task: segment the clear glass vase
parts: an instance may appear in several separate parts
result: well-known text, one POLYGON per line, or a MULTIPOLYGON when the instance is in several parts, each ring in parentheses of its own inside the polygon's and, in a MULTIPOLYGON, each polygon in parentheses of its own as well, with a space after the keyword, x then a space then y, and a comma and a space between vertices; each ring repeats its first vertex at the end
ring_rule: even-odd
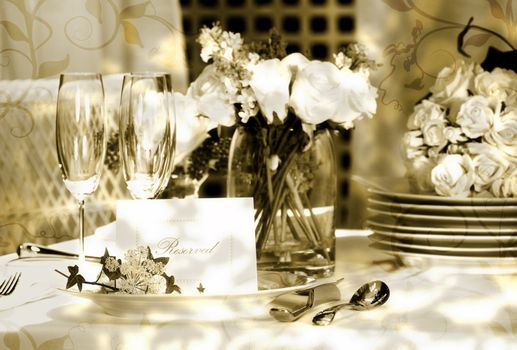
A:
POLYGON ((315 131, 312 141, 308 143, 308 136, 299 128, 295 130, 283 126, 264 128, 237 128, 234 134, 230 150, 227 190, 230 197, 254 197, 256 240, 258 270, 288 271, 302 273, 319 278, 332 275, 335 264, 335 207, 337 195, 337 178, 334 148, 331 134, 327 130, 315 131))

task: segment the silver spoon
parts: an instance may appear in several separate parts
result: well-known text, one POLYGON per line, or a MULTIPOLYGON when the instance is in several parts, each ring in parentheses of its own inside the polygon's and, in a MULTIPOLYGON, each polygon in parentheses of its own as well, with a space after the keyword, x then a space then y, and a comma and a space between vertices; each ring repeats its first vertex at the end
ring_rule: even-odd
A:
POLYGON ((313 324, 324 326, 329 325, 333 320, 337 312, 343 308, 345 308, 357 311, 362 311, 369 310, 384 304, 388 300, 390 293, 388 286, 384 282, 376 280, 365 284, 358 289, 351 298, 349 302, 336 305, 319 312, 312 319, 313 324))

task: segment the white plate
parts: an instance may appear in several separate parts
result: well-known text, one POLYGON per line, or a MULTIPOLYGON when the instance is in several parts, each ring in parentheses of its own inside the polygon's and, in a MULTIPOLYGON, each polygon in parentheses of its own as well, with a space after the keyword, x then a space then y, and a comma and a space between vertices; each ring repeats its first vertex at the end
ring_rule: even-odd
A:
POLYGON ((449 223, 458 223, 470 226, 470 224, 477 225, 499 225, 503 226, 511 225, 517 227, 517 216, 507 217, 482 217, 464 216, 460 215, 456 216, 440 215, 429 215, 411 214, 396 212, 392 212, 380 210, 369 207, 368 210, 373 213, 396 220, 416 222, 428 223, 428 222, 448 224, 449 223))
POLYGON ((264 290, 253 293, 218 295, 184 295, 180 294, 144 295, 109 294, 99 293, 94 290, 86 290, 80 291, 59 289, 66 294, 89 300, 97 305, 107 314, 114 316, 127 318, 144 317, 156 320, 169 320, 173 319, 180 320, 199 320, 214 321, 239 318, 262 318, 267 316, 266 305, 277 296, 286 293, 293 292, 314 286, 323 282, 308 278, 305 283, 288 287, 264 290))
POLYGON ((375 218, 369 218, 366 223, 367 227, 373 230, 379 228, 398 231, 396 232, 408 232, 418 234, 454 234, 452 233, 475 235, 493 235, 497 234, 506 235, 517 235, 517 228, 487 227, 452 227, 448 226, 440 227, 426 227, 420 226, 402 225, 394 220, 391 220, 394 222, 379 221, 375 218))
POLYGON ((401 251, 420 252, 433 255, 446 255, 468 257, 503 257, 509 255, 517 259, 517 246, 505 247, 458 247, 432 246, 425 244, 421 245, 415 244, 402 243, 388 238, 387 239, 381 238, 374 234, 368 237, 377 243, 397 249, 401 251))
POLYGON ((400 232, 375 229, 374 232, 378 235, 397 240, 403 243, 414 243, 423 245, 424 244, 432 246, 458 246, 485 247, 505 245, 509 245, 514 244, 517 248, 517 235, 496 235, 498 234, 484 236, 478 235, 463 235, 429 234, 400 232))
POLYGON ((499 206, 495 205, 491 206, 459 206, 439 205, 415 204, 399 203, 381 198, 382 197, 371 197, 368 199, 369 205, 372 209, 384 210, 393 213, 410 213, 417 214, 446 215, 482 217, 492 217, 490 216, 507 217, 512 216, 517 218, 517 206, 507 205, 509 206, 499 206))
POLYGON ((497 205, 495 206, 517 205, 517 198, 467 198, 445 197, 428 194, 417 194, 401 192, 393 192, 370 188, 367 190, 371 193, 385 198, 398 203, 404 203, 408 204, 412 203, 425 204, 440 204, 449 205, 472 206, 484 206, 497 205))
POLYGON ((451 255, 445 255, 424 253, 420 251, 408 249, 404 251, 379 243, 373 243, 370 246, 392 255, 399 257, 405 265, 428 271, 432 269, 441 273, 480 274, 503 274, 508 273, 513 274, 517 272, 517 258, 511 257, 455 256, 451 255))

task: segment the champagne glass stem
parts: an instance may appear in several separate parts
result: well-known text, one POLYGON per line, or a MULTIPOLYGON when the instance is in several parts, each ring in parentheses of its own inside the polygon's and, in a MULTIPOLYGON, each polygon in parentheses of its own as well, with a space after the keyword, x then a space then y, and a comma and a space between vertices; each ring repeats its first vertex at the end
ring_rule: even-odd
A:
POLYGON ((80 253, 80 257, 84 257, 85 252, 84 251, 84 246, 85 248, 84 241, 84 205, 85 201, 80 199, 79 204, 79 233, 80 253))

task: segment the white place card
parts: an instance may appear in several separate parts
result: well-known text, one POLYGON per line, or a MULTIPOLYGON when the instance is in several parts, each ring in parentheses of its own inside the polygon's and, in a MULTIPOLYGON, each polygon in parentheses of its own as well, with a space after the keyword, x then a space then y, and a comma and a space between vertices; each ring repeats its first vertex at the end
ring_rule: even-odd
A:
POLYGON ((116 241, 118 248, 125 250, 132 249, 138 246, 149 246, 155 257, 163 256, 171 257, 166 268, 167 273, 175 276, 177 285, 181 286, 182 294, 199 295, 201 291, 205 294, 245 293, 258 291, 257 276, 253 202, 252 198, 198 198, 190 199, 145 200, 125 200, 117 202, 116 241))

